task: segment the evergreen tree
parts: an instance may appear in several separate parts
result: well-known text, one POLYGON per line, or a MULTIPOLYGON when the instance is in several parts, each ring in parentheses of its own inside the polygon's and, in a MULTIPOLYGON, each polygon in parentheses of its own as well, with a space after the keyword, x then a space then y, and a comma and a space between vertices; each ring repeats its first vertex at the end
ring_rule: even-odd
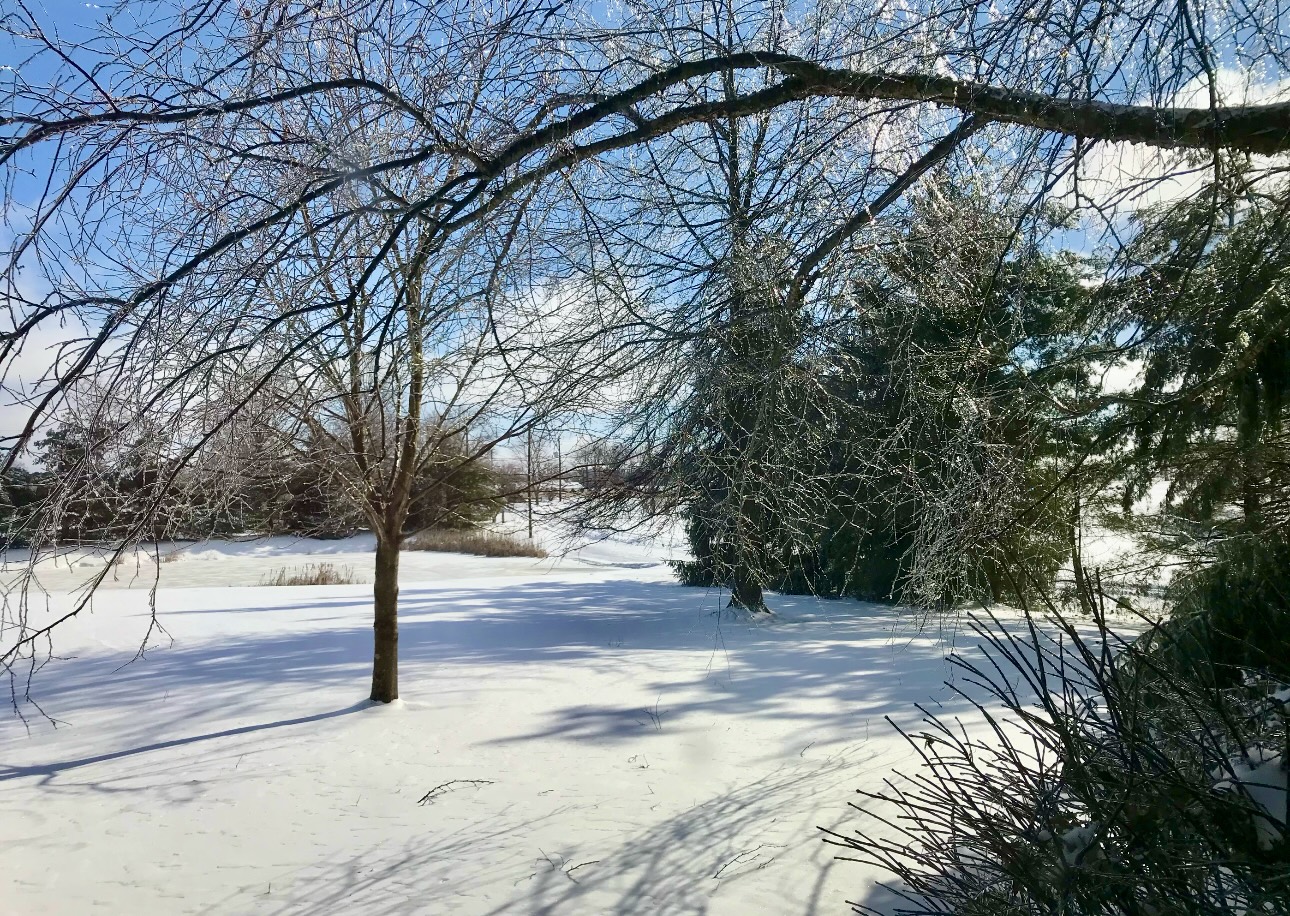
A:
POLYGON ((35 523, 33 512, 49 494, 49 482, 47 474, 14 467, 0 475, 0 549, 29 546, 35 523))
POLYGON ((1169 481, 1168 505, 1180 519, 1219 533, 1261 534, 1286 525, 1285 425, 1290 372, 1290 187, 1259 197, 1247 193, 1234 174, 1231 184, 1214 185, 1193 198, 1150 212, 1141 219, 1143 229, 1124 257, 1127 278, 1103 291, 1118 306, 1119 333, 1132 337, 1143 366, 1142 382, 1125 412, 1125 427, 1133 436, 1134 451, 1126 499, 1138 498, 1157 478, 1169 481))
POLYGON ((1047 587, 1069 552, 1070 495, 1058 484, 1070 430, 1054 402, 1056 394, 1086 382, 1084 369, 1071 356, 1073 333, 1086 320, 1088 296, 1073 258, 1046 253, 1040 233, 1018 240, 1008 215, 971 194, 943 187, 917 199, 905 230, 856 276, 852 326, 836 369, 827 379, 839 398, 853 406, 834 443, 834 474, 838 489, 823 540, 818 591, 946 604, 967 598, 1020 599, 1035 587, 1047 587))

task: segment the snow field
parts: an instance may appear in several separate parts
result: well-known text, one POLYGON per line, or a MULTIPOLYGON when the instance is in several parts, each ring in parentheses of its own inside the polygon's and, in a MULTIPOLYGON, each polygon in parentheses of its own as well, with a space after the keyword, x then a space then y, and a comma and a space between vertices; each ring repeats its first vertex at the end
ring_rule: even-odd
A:
POLYGON ((243 583, 250 572, 319 559, 313 547, 370 562, 352 543, 204 546, 163 569, 157 607, 171 637, 123 669, 148 627, 147 588, 102 591, 56 646, 66 656, 38 674, 33 695, 57 722, 0 720, 0 844, 4 846, 0 909, 4 914, 411 914, 803 914, 848 912, 845 899, 867 899, 875 877, 820 842, 817 826, 845 829, 860 816, 847 807, 856 786, 876 787, 895 765, 913 768, 907 747, 881 717, 915 723, 914 702, 946 696, 946 646, 934 634, 913 635, 892 608, 776 596, 777 620, 756 625, 721 614, 718 594, 680 587, 644 546, 609 540, 556 563, 431 555, 438 576, 405 561, 401 601, 401 702, 389 708, 361 704, 370 674, 370 587, 173 587, 218 578, 243 583))

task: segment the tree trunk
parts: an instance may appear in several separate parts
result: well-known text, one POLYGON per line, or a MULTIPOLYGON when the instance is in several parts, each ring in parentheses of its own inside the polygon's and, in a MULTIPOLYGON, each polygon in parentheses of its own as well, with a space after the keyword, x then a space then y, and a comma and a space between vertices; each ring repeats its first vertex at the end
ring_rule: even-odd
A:
POLYGON ((374 594, 374 643, 371 700, 375 702, 388 703, 398 698, 398 587, 399 545, 397 537, 392 538, 378 534, 375 569, 374 594))
POLYGON ((1245 530, 1250 533, 1257 533, 1262 527, 1262 513, 1260 488, 1262 475, 1259 460, 1259 451, 1263 421, 1261 395, 1259 382, 1252 372, 1247 372, 1242 382, 1238 438, 1242 461, 1240 486, 1245 530))
POLYGON ((728 606, 743 608, 752 612, 769 612, 764 601, 762 586, 745 571, 736 572, 731 588, 731 598, 728 606))
POLYGON ((998 604, 1004 601, 1005 592, 996 561, 991 558, 987 558, 982 565, 990 592, 992 602, 998 604))
POLYGON ((1258 487, 1258 479, 1254 470, 1247 465, 1244 475, 1242 490, 1242 501, 1244 520, 1246 531, 1250 533, 1258 533, 1262 527, 1262 517, 1261 498, 1258 487))
POLYGON ((1086 615, 1092 616, 1094 608, 1092 602, 1092 591, 1082 563, 1082 512, 1080 499, 1077 492, 1074 499, 1070 524, 1072 559, 1072 568, 1076 593, 1082 612, 1086 615))

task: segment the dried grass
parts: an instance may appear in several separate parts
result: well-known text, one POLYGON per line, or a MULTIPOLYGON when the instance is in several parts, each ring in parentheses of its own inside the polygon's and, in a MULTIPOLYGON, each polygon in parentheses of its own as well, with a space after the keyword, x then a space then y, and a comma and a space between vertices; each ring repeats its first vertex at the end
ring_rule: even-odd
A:
POLYGON ((469 529, 427 529, 412 536, 405 543, 405 549, 425 551, 459 553, 490 557, 518 557, 547 558, 547 552, 533 542, 491 532, 469 529))
POLYGON ((355 583, 352 567, 337 567, 330 563, 318 563, 292 569, 283 568, 261 580, 261 585, 276 586, 340 585, 355 583))

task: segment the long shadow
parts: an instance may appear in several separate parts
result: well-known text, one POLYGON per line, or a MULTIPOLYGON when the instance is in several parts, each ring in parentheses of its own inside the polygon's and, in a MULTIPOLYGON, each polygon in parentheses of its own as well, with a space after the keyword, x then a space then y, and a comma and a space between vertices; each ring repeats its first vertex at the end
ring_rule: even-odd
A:
MULTIPOLYGON (((747 882, 764 869, 818 868, 823 873, 829 866, 819 861, 823 847, 801 817, 820 794, 838 792, 848 778, 872 762, 862 749, 850 748, 826 759, 786 764, 732 786, 694 806, 613 838, 575 839, 573 847, 540 847, 538 827, 580 810, 578 804, 546 812, 483 796, 484 810, 467 821, 429 822, 424 835, 405 844, 387 843, 356 850, 273 877, 271 885, 247 886, 204 912, 250 911, 245 904, 254 898, 256 913, 344 913, 356 916, 402 916, 409 913, 469 912, 478 916, 565 916, 569 914, 613 913, 619 916, 706 916, 723 886, 747 882)), ((815 916, 842 911, 841 898, 825 899, 817 892, 804 899, 785 897, 779 901, 781 913, 815 916)), ((739 892, 719 899, 726 912, 739 892)))
MULTIPOLYGON (((671 583, 628 581, 522 583, 513 588, 408 588, 401 595, 400 646, 404 695, 415 700, 419 684, 457 666, 588 662, 609 667, 627 655, 643 661, 655 676, 641 686, 659 698, 659 713, 672 722, 714 706, 727 713, 789 719, 824 730, 858 730, 865 721, 924 700, 947 675, 944 645, 924 637, 902 646, 892 638, 901 615, 891 608, 852 602, 776 597, 777 620, 761 626, 731 621, 716 613, 714 596, 671 583), (682 660, 649 657, 686 652, 682 660)), ((57 718, 64 703, 103 709, 150 702, 150 719, 138 725, 150 734, 209 709, 250 716, 263 707, 264 688, 284 691, 361 690, 371 661, 370 599, 358 595, 244 609, 241 613, 273 615, 324 609, 328 617, 296 622, 295 628, 226 639, 210 638, 157 651, 118 672, 119 659, 100 656, 54 665, 37 680, 38 701, 57 718), (168 691, 183 695, 182 703, 157 703, 168 691)), ((653 727, 637 705, 588 703, 557 710, 529 732, 506 739, 513 742, 554 737, 583 743, 634 738, 653 727)), ((178 617, 206 610, 191 608, 164 612, 178 617)))
MULTIPOLYGON (((705 916, 720 885, 737 884, 784 858, 784 868, 820 867, 820 863, 808 863, 820 846, 814 832, 795 822, 820 794, 838 791, 847 774, 869 763, 869 758, 850 749, 822 761, 781 766, 625 838, 614 848, 596 851, 595 860, 573 880, 560 868, 540 868, 533 877, 517 885, 525 892, 488 912, 487 916, 610 912, 624 916, 705 916)), ((782 913, 799 912, 812 916, 833 908, 816 898, 779 900, 782 913)), ((730 908, 731 898, 724 899, 724 908, 730 908)))
POLYGON ((70 760, 31 766, 13 766, 0 764, 0 782, 31 776, 51 778, 69 770, 104 762, 122 759, 165 749, 189 745, 207 741, 310 723, 338 717, 367 708, 370 704, 364 702, 338 710, 234 728, 149 744, 113 752, 70 760))

